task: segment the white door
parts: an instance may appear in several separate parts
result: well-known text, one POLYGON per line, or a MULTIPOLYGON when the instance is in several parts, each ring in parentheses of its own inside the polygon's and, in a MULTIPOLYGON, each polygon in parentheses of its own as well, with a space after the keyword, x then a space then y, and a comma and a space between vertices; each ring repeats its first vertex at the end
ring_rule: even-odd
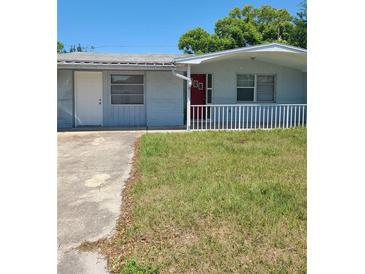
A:
POLYGON ((75 74, 75 122, 76 126, 102 126, 102 72, 77 71, 75 74))

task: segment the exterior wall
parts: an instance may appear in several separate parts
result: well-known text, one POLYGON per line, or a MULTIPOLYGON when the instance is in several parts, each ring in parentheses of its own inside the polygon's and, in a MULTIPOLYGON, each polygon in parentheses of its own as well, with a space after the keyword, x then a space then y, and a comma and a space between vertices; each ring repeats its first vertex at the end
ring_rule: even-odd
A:
POLYGON ((211 73, 213 76, 213 96, 212 100, 213 104, 233 104, 237 103, 236 96, 236 75, 241 73, 244 74, 256 73, 269 74, 276 74, 276 99, 275 103, 306 103, 307 99, 306 82, 306 72, 304 72, 286 67, 272 64, 255 60, 224 60, 204 64, 192 65, 191 69, 191 73, 211 73))
MULTIPOLYGON (((186 104, 184 87, 186 87, 185 81, 172 75, 171 71, 103 71, 103 126, 139 127, 140 126, 156 127, 171 126, 184 126, 184 116, 186 104), (112 105, 110 93, 110 76, 112 73, 127 74, 144 74, 144 105, 112 105)), ((276 103, 306 103, 307 99, 306 76, 306 72, 304 72, 286 67, 253 60, 226 60, 191 66, 191 73, 211 73, 213 76, 213 93, 212 100, 213 104, 233 104, 237 103, 236 96, 236 75, 240 73, 245 74, 253 73, 272 74, 276 75, 276 103)), ((74 105, 73 70, 58 70, 58 128, 69 128, 74 126, 74 105)))
POLYGON ((184 125, 184 101, 183 97, 184 93, 183 88, 184 81, 172 75, 171 71, 148 71, 146 74, 146 80, 147 122, 147 126, 151 127, 158 126, 180 126, 184 125))
POLYGON ((120 71, 104 71, 103 74, 103 126, 126 127, 142 127, 146 125, 146 77, 144 72, 120 71), (111 93, 110 88, 111 74, 140 74, 144 75, 144 105, 111 105, 111 93))
POLYGON ((58 70, 57 73, 57 127, 61 129, 62 128, 72 128, 74 123, 74 100, 73 77, 73 70, 58 70))

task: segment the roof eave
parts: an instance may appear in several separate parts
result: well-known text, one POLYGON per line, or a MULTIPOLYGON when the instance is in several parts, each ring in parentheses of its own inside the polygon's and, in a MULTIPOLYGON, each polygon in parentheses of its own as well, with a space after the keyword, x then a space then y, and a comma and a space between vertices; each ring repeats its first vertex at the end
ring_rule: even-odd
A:
POLYGON ((276 43, 272 43, 270 44, 266 44, 247 47, 239 48, 228 50, 211 53, 190 57, 178 58, 175 59, 175 63, 186 64, 199 64, 204 61, 223 56, 239 53, 251 53, 267 51, 273 51, 269 50, 277 47, 282 49, 282 51, 276 51, 279 52, 287 52, 295 54, 306 55, 308 50, 292 46, 276 43))
POLYGON ((94 64, 72 63, 66 63, 60 62, 56 65, 58 69, 77 69, 98 70, 172 70, 176 68, 177 67, 173 64, 165 65, 155 65, 133 64, 94 64))

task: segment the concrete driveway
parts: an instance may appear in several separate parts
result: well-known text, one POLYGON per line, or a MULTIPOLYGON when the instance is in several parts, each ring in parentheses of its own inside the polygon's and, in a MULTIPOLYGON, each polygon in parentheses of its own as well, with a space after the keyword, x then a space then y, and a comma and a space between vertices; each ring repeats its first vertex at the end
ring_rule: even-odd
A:
POLYGON ((112 233, 121 209, 121 192, 130 172, 133 153, 133 144, 142 133, 138 132, 108 131, 110 132, 70 132, 58 133, 58 265, 58 273, 76 274, 87 273, 105 273, 106 261, 97 254, 88 252, 79 252, 73 249, 84 241, 93 241, 108 236, 112 233))

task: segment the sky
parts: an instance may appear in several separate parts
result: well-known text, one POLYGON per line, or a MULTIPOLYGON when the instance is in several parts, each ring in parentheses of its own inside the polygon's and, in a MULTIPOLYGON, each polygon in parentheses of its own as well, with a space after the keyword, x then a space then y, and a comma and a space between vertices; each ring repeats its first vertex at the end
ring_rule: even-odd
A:
POLYGON ((242 7, 248 4, 258 7, 265 4, 278 8, 285 8, 294 16, 300 8, 300 0, 270 0, 265 1, 253 0, 249 1, 235 0, 185 0, 181 1, 165 0, 107 0, 101 1, 87 0, 58 0, 57 18, 58 38, 65 46, 67 51, 71 45, 79 43, 84 46, 95 46, 95 51, 102 52, 147 53, 180 53, 177 46, 179 38, 185 32, 196 27, 202 27, 210 33, 214 33, 214 25, 217 20, 226 16, 233 7, 242 7))

